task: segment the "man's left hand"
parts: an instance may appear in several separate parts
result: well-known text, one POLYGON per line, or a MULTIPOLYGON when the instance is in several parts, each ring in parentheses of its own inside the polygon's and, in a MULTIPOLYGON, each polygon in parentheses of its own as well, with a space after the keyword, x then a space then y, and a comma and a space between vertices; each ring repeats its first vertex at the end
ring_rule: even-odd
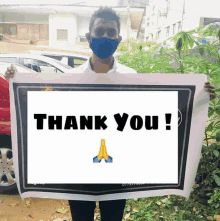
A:
POLYGON ((213 84, 212 86, 210 82, 205 82, 205 91, 209 93, 210 99, 211 100, 215 98, 216 98, 215 90, 213 84))

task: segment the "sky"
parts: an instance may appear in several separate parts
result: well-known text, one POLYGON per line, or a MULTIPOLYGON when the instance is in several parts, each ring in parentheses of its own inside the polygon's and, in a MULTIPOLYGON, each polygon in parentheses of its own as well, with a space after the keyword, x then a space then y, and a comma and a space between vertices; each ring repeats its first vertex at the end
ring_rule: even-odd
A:
POLYGON ((8 1, 0 4, 73 4, 81 2, 86 2, 81 4, 83 5, 98 6, 102 5, 111 6, 117 6, 117 4, 118 0, 91 0, 61 0, 63 1, 55 0, 56 1, 52 0, 19 0, 20 1, 14 0, 6 0, 8 1))

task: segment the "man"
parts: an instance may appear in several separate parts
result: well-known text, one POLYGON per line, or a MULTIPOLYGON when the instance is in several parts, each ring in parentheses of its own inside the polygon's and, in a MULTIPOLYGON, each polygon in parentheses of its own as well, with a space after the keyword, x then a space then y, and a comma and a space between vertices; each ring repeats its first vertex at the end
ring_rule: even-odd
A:
MULTIPOLYGON (((136 71, 119 63, 113 56, 113 54, 116 50, 119 43, 121 42, 122 38, 119 34, 120 32, 120 19, 112 9, 107 7, 100 7, 92 16, 90 21, 89 28, 89 33, 86 34, 86 37, 93 52, 92 56, 81 66, 70 71, 70 73, 109 73, 107 74, 116 73, 137 73, 136 71)), ((121 200, 101 201, 100 200, 99 204, 101 216, 101 221, 122 221, 124 209, 126 202, 125 198, 121 200)), ((88 201, 69 200, 69 203, 73 221, 94 221, 94 211, 96 206, 96 202, 88 201)), ((212 85, 208 82, 205 83, 206 91, 209 92, 211 99, 215 98, 214 90, 212 85)), ((15 71, 10 68, 6 73, 6 78, 8 79, 14 75, 15 71)))
POLYGON ((112 9, 107 7, 101 7, 96 11, 95 11, 91 18, 89 26, 89 33, 86 34, 87 41, 89 42, 89 45, 93 52, 92 56, 85 63, 79 67, 69 71, 69 73, 128 73, 138 73, 133 69, 125 66, 119 63, 113 56, 113 55, 122 39, 123 38, 119 35, 120 31, 120 19, 112 9))

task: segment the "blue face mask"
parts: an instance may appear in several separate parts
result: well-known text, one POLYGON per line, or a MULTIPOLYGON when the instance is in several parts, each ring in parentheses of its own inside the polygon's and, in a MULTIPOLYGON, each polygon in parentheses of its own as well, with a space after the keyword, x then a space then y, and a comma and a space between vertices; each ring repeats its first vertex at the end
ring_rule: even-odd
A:
POLYGON ((107 38, 103 38, 99 39, 93 38, 90 37, 90 44, 93 51, 95 55, 99 57, 100 58, 107 58, 113 54, 117 48, 118 44, 118 41, 116 40, 111 40, 107 38))

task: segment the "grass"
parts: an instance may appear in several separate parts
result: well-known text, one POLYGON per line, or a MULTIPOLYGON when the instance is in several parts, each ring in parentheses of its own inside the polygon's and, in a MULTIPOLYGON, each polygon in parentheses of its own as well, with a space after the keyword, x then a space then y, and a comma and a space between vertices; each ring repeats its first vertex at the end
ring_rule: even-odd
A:
MULTIPOLYGON (((187 199, 181 196, 175 195, 170 195, 161 197, 157 197, 134 199, 127 199, 124 212, 123 221, 131 220, 138 221, 196 221, 219 220, 220 216, 216 215, 211 215, 210 207, 205 205, 195 198, 195 192, 187 199)), ((95 212, 95 221, 99 221, 101 220, 99 208, 97 202, 97 206, 95 212)))

